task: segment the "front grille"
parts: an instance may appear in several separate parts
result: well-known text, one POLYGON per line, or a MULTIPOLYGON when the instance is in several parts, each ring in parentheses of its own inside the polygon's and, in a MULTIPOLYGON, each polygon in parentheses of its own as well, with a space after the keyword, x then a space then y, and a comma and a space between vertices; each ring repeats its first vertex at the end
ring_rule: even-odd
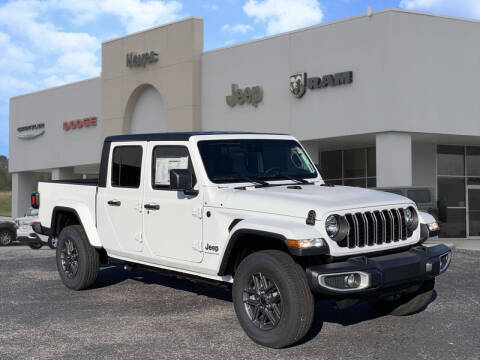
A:
POLYGON ((349 226, 348 236, 337 244, 341 247, 350 248, 364 247, 402 241, 406 240, 413 234, 407 228, 404 209, 401 208, 397 209, 392 209, 378 210, 370 212, 356 213, 352 213, 344 214, 349 226))

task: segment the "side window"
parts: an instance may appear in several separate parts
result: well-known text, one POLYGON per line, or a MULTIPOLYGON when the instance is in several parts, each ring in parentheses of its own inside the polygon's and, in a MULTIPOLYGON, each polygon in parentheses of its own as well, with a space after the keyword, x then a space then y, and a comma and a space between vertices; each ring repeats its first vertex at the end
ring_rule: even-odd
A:
POLYGON ((113 151, 112 162, 111 185, 116 187, 139 188, 141 175, 142 155, 143 151, 141 146, 116 146, 113 151))
POLYGON ((169 171, 173 169, 189 169, 193 175, 193 184, 195 185, 196 181, 193 167, 188 149, 184 146, 157 146, 153 149, 152 162, 152 187, 155 189, 169 189, 170 181, 170 176, 169 171))

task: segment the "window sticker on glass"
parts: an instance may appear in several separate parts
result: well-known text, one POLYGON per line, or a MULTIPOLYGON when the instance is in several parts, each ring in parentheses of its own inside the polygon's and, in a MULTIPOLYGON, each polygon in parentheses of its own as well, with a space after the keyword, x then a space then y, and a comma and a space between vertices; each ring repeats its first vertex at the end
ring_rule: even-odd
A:
POLYGON ((173 169, 188 169, 188 157, 182 157, 180 158, 157 158, 156 160, 155 181, 155 185, 170 185, 170 176, 169 172, 173 169))

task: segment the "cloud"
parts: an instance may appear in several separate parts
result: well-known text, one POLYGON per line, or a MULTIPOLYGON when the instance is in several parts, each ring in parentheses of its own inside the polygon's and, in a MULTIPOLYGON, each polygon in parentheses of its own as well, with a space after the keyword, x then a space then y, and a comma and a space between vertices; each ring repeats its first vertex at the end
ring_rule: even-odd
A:
POLYGON ((6 34, 0 31, 0 49, 2 49, 2 55, 0 58, 0 69, 5 69, 11 72, 31 73, 34 68, 32 61, 35 57, 29 51, 11 42, 10 37, 6 34))
POLYGON ((316 24, 321 22, 323 18, 323 13, 317 0, 248 0, 243 7, 244 12, 250 17, 254 17, 255 21, 267 23, 267 34, 275 34, 292 30, 316 24))
POLYGON ((136 0, 105 0, 101 1, 97 0, 50 0, 54 5, 52 6, 71 12, 73 16, 71 20, 77 24, 83 24, 94 20, 105 14, 117 16, 125 27, 128 32, 135 32, 164 23, 171 22, 179 18, 183 5, 179 1, 173 0, 168 1, 162 0, 148 0, 144 1, 136 0))
POLYGON ((480 1, 476 0, 400 0, 399 7, 410 10, 426 11, 440 14, 444 14, 463 17, 480 19, 480 1))
POLYGON ((202 8, 209 10, 214 11, 218 10, 218 6, 217 5, 209 4, 204 4, 203 3, 202 8))
POLYGON ((235 39, 231 39, 227 41, 224 43, 224 45, 229 46, 230 46, 236 43, 236 40, 235 39))
POLYGON ((251 25, 245 24, 240 24, 232 25, 226 24, 222 26, 222 31, 234 33, 240 33, 244 34, 248 32, 253 30, 253 28, 251 25))

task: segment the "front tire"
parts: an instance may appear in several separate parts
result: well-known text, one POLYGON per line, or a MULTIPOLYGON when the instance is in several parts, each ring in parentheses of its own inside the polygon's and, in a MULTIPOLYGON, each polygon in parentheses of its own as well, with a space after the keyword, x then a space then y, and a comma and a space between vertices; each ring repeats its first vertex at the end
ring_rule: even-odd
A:
POLYGON ((64 284, 69 288, 75 290, 81 290, 90 287, 96 281, 99 270, 99 255, 95 248, 91 246, 83 229, 80 225, 73 225, 64 228, 61 232, 58 241, 56 252, 57 269, 64 284))
POLYGON ((12 232, 8 230, 1 230, 0 233, 0 246, 6 246, 10 245, 13 241, 13 237, 14 239, 12 232))
POLYGON ((276 250, 266 250, 253 253, 245 258, 238 267, 235 274, 232 294, 234 306, 238 320, 246 333, 252 340, 261 345, 273 348, 280 348, 288 346, 301 340, 311 327, 314 313, 314 300, 308 284, 304 270, 286 253, 276 250))
POLYGON ((430 301, 434 292, 435 279, 429 279, 424 282, 417 291, 411 294, 406 294, 395 300, 379 300, 374 302, 370 302, 370 306, 378 313, 384 315, 403 316, 412 314, 424 308, 430 301))

